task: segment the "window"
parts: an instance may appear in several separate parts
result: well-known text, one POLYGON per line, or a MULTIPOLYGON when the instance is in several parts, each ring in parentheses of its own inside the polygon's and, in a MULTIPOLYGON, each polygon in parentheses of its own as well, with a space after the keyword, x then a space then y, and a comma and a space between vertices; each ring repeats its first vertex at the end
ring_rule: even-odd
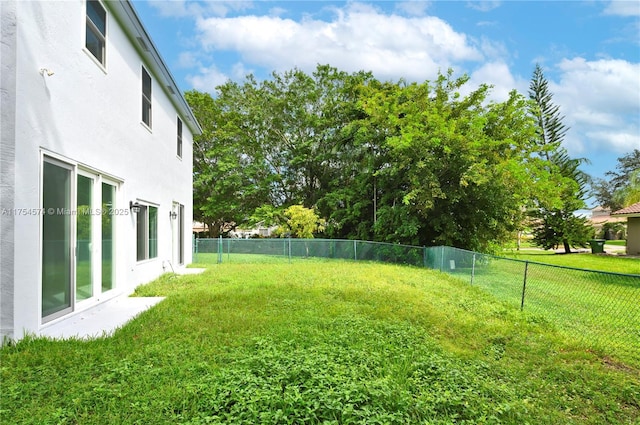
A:
POLYGON ((182 122, 180 118, 178 116, 177 121, 177 156, 181 158, 182 158, 182 122))
POLYGON ((86 38, 85 45, 88 51, 104 66, 106 57, 105 52, 106 28, 106 12, 98 0, 88 0, 86 3, 86 38))
POLYGON ((142 121, 151 129, 151 119, 152 109, 151 98, 152 82, 151 78, 149 74, 143 66, 142 69, 142 121))
POLYGON ((137 260, 140 261, 158 257, 157 242, 157 217, 158 211, 157 207, 151 206, 141 205, 137 214, 136 232, 137 246, 136 250, 137 254, 137 260))

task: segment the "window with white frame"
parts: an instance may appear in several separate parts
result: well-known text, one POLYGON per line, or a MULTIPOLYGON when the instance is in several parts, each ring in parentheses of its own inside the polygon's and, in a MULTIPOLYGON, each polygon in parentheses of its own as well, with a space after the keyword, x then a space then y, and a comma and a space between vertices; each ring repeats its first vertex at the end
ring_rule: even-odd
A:
POLYGON ((150 205, 141 205, 136 215, 136 243, 137 261, 141 261, 158 257, 157 237, 158 233, 158 208, 150 205))
POLYGON ((142 70, 142 121, 147 127, 151 128, 152 124, 152 105, 151 101, 152 91, 152 80, 150 75, 147 71, 143 65, 142 70))
POLYGON ((178 116, 177 121, 177 156, 181 158, 182 158, 182 130, 183 124, 180 118, 178 116))
POLYGON ((86 33, 85 48, 104 66, 106 63, 106 11, 99 1, 95 0, 87 0, 86 5, 86 33))

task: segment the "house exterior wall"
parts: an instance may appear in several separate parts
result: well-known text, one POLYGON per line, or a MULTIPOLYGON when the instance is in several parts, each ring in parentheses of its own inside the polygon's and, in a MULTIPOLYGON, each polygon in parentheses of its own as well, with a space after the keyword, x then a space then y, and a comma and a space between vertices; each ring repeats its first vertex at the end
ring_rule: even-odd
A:
POLYGON ((184 264, 191 263, 192 179, 192 148, 193 132, 184 116, 182 159, 176 155, 177 119, 180 114, 161 76, 153 72, 157 66, 133 42, 107 6, 106 66, 102 68, 84 46, 86 13, 84 0, 62 2, 40 1, 0 1, 2 16, 2 91, 2 207, 14 211, 4 211, 2 220, 2 249, 0 256, 2 264, 0 329, 3 336, 19 339, 26 333, 36 333, 56 320, 44 324, 41 315, 42 275, 42 212, 43 157, 48 156, 62 161, 77 170, 85 169, 97 176, 117 183, 113 220, 115 224, 116 242, 115 256, 116 278, 114 290, 97 295, 76 307, 74 314, 120 294, 132 292, 137 285, 150 281, 169 269, 175 259, 175 221, 169 216, 175 202, 184 205, 184 264), (136 218, 129 210, 129 201, 148 203, 158 207, 158 258, 136 261, 136 218), (143 65, 152 76, 152 129, 141 123, 141 71, 143 65))
POLYGON ((14 215, 1 214, 1 211, 11 210, 15 208, 15 94, 16 72, 15 68, 16 48, 16 6, 14 2, 6 2, 0 1, 0 130, 0 336, 11 334, 13 329, 14 303, 14 242, 15 238, 14 215))
POLYGON ((627 217, 627 255, 640 255, 640 217, 627 217))

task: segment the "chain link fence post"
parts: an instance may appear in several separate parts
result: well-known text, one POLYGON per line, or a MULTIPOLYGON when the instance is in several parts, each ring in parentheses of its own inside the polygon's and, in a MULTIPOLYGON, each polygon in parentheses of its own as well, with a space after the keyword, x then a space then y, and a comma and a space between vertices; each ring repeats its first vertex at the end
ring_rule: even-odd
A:
POLYGON ((471 276, 470 285, 474 285, 473 284, 475 273, 475 266, 476 258, 476 254, 474 251, 472 259, 472 263, 471 276))
POLYGON ((426 246, 423 246, 423 267, 426 268, 428 267, 427 260, 427 250, 426 246))
POLYGON ((529 261, 525 261, 524 277, 523 282, 522 294, 521 299, 521 303, 520 310, 523 311, 524 305, 526 288, 527 278, 528 271, 529 261))
POLYGON ((355 240, 353 241, 354 245, 354 260, 357 261, 357 240, 355 240))

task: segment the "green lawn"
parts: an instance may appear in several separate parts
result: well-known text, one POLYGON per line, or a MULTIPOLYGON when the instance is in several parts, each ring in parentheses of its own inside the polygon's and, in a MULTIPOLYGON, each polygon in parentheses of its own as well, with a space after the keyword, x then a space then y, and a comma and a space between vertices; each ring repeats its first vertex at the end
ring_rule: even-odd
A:
POLYGON ((113 337, 87 341, 54 341, 30 338, 2 349, 0 423, 161 424, 309 423, 460 424, 631 424, 640 420, 640 366, 598 353, 559 333, 551 323, 498 302, 479 289, 437 272, 411 267, 326 260, 302 260, 292 264, 223 264, 212 267, 201 276, 165 277, 138 289, 137 296, 164 295, 167 299, 116 332, 113 337))
POLYGON ((611 245, 622 246, 622 247, 626 246, 626 240, 607 240, 606 243, 607 245, 611 245))
POLYGON ((577 268, 618 273, 632 274, 636 274, 640 275, 640 259, 638 258, 586 253, 556 254, 550 251, 506 251, 502 255, 512 258, 543 263, 577 268))

